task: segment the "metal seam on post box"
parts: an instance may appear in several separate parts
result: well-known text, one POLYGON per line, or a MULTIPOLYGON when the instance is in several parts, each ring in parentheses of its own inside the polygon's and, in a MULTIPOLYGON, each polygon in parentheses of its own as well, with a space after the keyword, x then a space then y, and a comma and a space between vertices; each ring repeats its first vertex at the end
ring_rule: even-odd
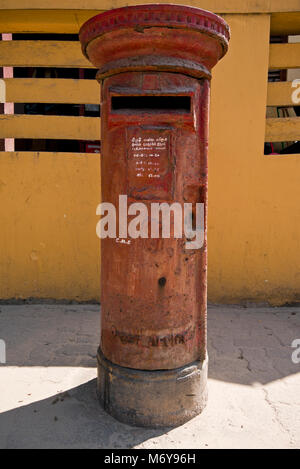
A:
MULTIPOLYGON (((141 60, 123 59, 113 62, 109 62, 97 72, 96 78, 100 80, 116 74, 131 71, 171 71, 174 73, 183 73, 196 78, 200 78, 204 77, 211 80, 211 74, 207 69, 207 68, 200 64, 196 64, 191 61, 174 59, 172 60, 165 58, 158 58, 150 56, 141 60)), ((139 59, 139 57, 134 57, 134 59, 139 59)))

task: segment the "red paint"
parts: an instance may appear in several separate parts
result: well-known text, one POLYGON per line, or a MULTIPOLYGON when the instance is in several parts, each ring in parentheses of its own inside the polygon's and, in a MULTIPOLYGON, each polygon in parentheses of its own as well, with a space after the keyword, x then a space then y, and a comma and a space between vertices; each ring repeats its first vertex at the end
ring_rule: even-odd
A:
MULTIPOLYGON (((207 195, 207 163, 209 84, 211 69, 226 52, 230 31, 224 20, 210 13, 194 8, 172 5, 144 5, 108 11, 93 18, 81 27, 80 35, 83 51, 92 63, 99 68, 98 77, 102 87, 101 119, 102 131, 101 157, 102 173, 102 200, 118 206, 120 193, 128 195, 128 204, 143 201, 150 210, 150 202, 204 203, 206 219, 207 195), (160 105, 154 109, 139 109, 136 97, 159 99, 160 105), (151 154, 157 143, 142 157, 139 142, 143 146, 148 140, 162 143, 156 157, 151 154), (144 169, 139 177, 134 165, 136 158, 144 169), (143 158, 157 169, 150 173, 143 162, 143 158), (170 109, 166 104, 178 99, 178 108, 170 109), (131 97, 127 108, 118 98, 131 97), (159 166, 153 165, 157 159, 159 166)), ((120 366, 144 370, 173 369, 206 357, 207 248, 205 235, 205 245, 199 250, 186 250, 186 239, 133 239, 128 243, 120 243, 113 239, 104 239, 101 243, 102 320, 101 349, 106 358, 120 366)))

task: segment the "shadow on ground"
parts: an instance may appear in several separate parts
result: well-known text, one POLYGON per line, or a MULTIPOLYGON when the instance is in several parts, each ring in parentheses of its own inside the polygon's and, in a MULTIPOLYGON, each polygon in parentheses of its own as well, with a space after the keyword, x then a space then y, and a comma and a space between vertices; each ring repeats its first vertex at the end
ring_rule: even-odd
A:
MULTIPOLYGON (((256 382, 264 384, 284 377, 299 372, 299 365, 293 363, 291 357, 293 350, 291 346, 294 339, 300 338, 300 308, 247 308, 223 306, 209 306, 208 311, 208 333, 209 377, 218 380, 249 385, 256 382)), ((59 366, 96 368, 96 352, 100 337, 99 305, 16 305, 0 305, 0 338, 7 342, 7 366, 59 366)))
POLYGON ((234 441, 243 448, 252 437, 255 445, 266 447, 264 430, 259 436, 256 426, 260 421, 258 415, 264 414, 270 428, 274 425, 273 443, 278 446, 278 440, 286 446, 295 444, 294 434, 284 425, 293 418, 294 412, 290 403, 295 397, 294 387, 287 393, 286 382, 282 388, 280 380, 300 372, 299 365, 292 363, 292 340, 300 337, 300 308, 247 308, 211 306, 208 312, 208 336, 210 392, 213 403, 200 419, 192 423, 185 443, 182 437, 186 431, 183 426, 178 440, 173 442, 174 434, 168 429, 155 430, 130 427, 115 420, 101 409, 96 396, 95 368, 99 334, 99 305, 0 305, 0 339, 6 340, 7 364, 0 367, 1 378, 0 423, 0 448, 129 448, 145 444, 157 444, 157 438, 162 435, 169 447, 186 447, 195 441, 198 446, 208 438, 215 445, 219 444, 216 435, 225 435, 225 446, 232 447, 234 441), (265 386, 278 380, 280 392, 278 410, 274 405, 265 386), (283 417, 279 419, 282 407, 283 417), (198 434, 196 441, 193 431, 198 434))
POLYGON ((68 391, 34 403, 11 410, 0 414, 0 448, 7 448, 112 448, 128 448, 165 433, 168 429, 159 430, 130 427, 117 421, 109 415, 100 407, 96 394, 96 378, 68 391), (7 431, 10 427, 14 428, 12 432, 7 431))

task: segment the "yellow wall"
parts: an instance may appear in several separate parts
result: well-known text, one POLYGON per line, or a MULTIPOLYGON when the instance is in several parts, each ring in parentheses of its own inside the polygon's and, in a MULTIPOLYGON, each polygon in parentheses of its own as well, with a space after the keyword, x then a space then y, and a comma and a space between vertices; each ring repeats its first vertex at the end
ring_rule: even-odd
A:
MULTIPOLYGON (((212 84, 209 163, 209 268, 208 273, 209 301, 234 303, 245 300, 262 301, 278 304, 299 300, 300 268, 299 234, 300 230, 299 191, 300 158, 296 156, 263 156, 267 91, 267 78, 269 51, 270 16, 266 14, 240 15, 223 15, 231 26, 232 34, 228 55, 215 67, 212 84)), ((46 298, 84 300, 99 300, 99 241, 95 234, 96 218, 95 209, 100 200, 99 191, 100 184, 99 155, 84 156, 44 154, 39 157, 24 154, 0 154, 0 298, 46 298)))
POLYGON ((300 249, 299 236, 300 230, 299 189, 300 161, 299 156, 263 156, 267 87, 269 20, 269 15, 245 15, 224 16, 231 25, 232 37, 228 54, 216 67, 212 83, 209 164, 209 265, 208 276, 209 300, 215 302, 237 302, 241 300, 267 301, 278 304, 300 300, 300 249))
POLYGON ((24 153, 14 154, 0 153, 0 160, 0 298, 44 298, 84 300, 99 300, 99 241, 95 233, 96 217, 96 207, 99 202, 100 182, 99 155, 93 154, 86 156, 63 154, 41 154, 40 158, 24 153))

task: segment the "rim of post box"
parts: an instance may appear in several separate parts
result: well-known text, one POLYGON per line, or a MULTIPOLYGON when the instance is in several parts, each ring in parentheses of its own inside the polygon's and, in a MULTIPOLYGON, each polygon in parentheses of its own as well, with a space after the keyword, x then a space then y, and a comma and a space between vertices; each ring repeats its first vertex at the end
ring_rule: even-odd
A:
MULTIPOLYGON (((169 3, 171 4, 146 4, 133 6, 129 6, 108 10, 91 18, 82 25, 79 32, 79 37, 83 54, 89 59, 87 52, 87 48, 90 42, 108 33, 122 29, 133 29, 137 31, 139 29, 157 27, 164 27, 183 30, 184 29, 193 31, 203 33, 219 41, 222 47, 222 53, 219 60, 225 55, 228 49, 228 42, 230 38, 230 30, 229 26, 223 18, 211 12, 199 8, 169 3)), ((203 71, 199 70, 200 75, 210 78, 210 74, 208 70, 205 71, 203 66, 203 71)), ((110 73, 107 69, 106 73, 101 73, 101 77, 108 76, 117 72, 110 73)), ((159 64, 153 63, 153 70, 159 64)), ((133 68, 126 71, 131 71, 135 69, 133 68)), ((187 65, 190 69, 191 63, 187 65)), ((163 70, 164 65, 160 64, 163 70)), ((140 68, 137 65, 136 71, 140 68)), ((196 70, 193 75, 197 75, 196 70)), ((148 68, 151 69, 151 63, 148 68)), ((198 67, 202 68, 199 63, 198 67)))

